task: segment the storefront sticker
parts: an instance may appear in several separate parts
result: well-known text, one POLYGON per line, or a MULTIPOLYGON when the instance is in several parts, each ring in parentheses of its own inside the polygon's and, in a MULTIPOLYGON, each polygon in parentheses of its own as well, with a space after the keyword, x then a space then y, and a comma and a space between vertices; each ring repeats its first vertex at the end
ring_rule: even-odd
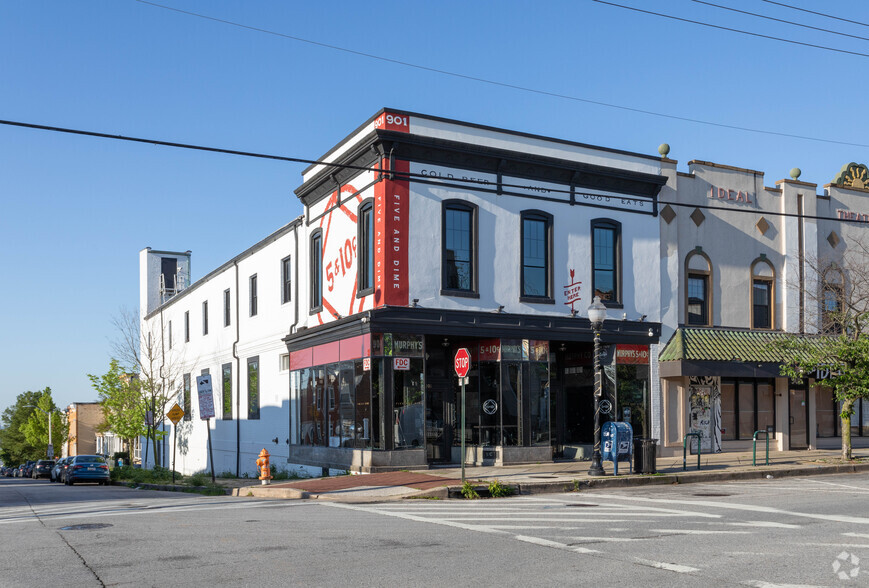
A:
POLYGON ((497 402, 493 399, 487 399, 483 404, 483 411, 489 415, 493 415, 497 412, 498 406, 497 402))
POLYGON ((363 358, 363 371, 370 371, 371 369, 371 359, 370 357, 368 358, 363 358))
POLYGON ((397 371, 408 371, 410 368, 410 359, 406 357, 394 357, 393 360, 393 369, 397 371))
POLYGON ((563 304, 571 306, 571 312, 575 314, 576 310, 574 304, 579 301, 581 301, 581 287, 582 281, 575 281, 575 269, 571 268, 569 271, 570 279, 571 283, 563 287, 564 296, 566 300, 563 304))

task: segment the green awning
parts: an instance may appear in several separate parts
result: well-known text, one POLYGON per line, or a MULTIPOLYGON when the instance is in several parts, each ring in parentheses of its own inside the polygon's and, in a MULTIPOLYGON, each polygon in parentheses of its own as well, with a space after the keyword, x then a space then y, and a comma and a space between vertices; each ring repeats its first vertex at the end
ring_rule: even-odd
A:
POLYGON ((799 337, 813 346, 820 347, 823 343, 823 337, 780 332, 728 329, 683 327, 676 330, 659 355, 659 361, 707 361, 765 363, 781 363, 789 360, 794 352, 787 352, 776 346, 776 342, 799 337))

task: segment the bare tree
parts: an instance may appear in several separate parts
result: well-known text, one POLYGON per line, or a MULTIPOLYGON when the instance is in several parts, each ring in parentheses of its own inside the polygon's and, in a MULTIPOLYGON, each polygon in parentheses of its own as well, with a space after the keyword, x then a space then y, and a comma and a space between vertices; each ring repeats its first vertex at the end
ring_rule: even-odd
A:
MULTIPOLYGON (((157 442, 164 434, 160 429, 164 422, 168 406, 176 392, 176 382, 180 381, 181 357, 176 353, 168 353, 166 331, 162 315, 147 323, 141 321, 137 312, 122 307, 112 321, 117 337, 112 343, 113 352, 122 364, 130 366, 138 372, 139 388, 143 398, 143 410, 152 414, 148 427, 148 437, 153 444, 155 464, 163 463, 157 442)), ((146 420, 147 415, 143 413, 142 418, 146 420)))

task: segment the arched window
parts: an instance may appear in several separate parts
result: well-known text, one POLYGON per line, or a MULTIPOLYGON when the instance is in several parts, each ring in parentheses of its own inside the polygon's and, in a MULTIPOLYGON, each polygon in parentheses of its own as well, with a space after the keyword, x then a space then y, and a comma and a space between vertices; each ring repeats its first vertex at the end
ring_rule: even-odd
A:
POLYGON ((686 324, 690 326, 712 326, 711 286, 712 278, 712 265, 707 255, 698 249, 686 257, 686 284, 685 293, 686 315, 686 324))
POLYGON ((845 277, 841 269, 834 263, 825 270, 822 277, 821 308, 821 331, 828 333, 842 333, 845 325, 844 314, 845 277))
POLYGON ((608 306, 617 306, 621 304, 621 224, 611 219, 596 219, 591 221, 592 259, 592 288, 593 296, 599 296, 601 301, 608 306))
POLYGON ((775 323, 774 319, 775 283, 775 269, 765 256, 761 257, 754 261, 751 267, 751 329, 772 329, 775 323))
POLYGON ((524 302, 552 302, 552 265, 551 261, 552 251, 552 216, 544 212, 536 210, 521 211, 520 217, 521 245, 521 272, 520 276, 521 288, 520 300, 524 302))

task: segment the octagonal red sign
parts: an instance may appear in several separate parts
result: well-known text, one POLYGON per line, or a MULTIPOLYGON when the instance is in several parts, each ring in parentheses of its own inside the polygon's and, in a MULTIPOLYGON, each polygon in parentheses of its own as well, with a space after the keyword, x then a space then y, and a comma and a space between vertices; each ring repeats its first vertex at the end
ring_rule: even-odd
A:
POLYGON ((470 367, 470 355, 467 348, 462 348, 457 351, 454 362, 455 371, 458 377, 462 378, 466 377, 470 367))

